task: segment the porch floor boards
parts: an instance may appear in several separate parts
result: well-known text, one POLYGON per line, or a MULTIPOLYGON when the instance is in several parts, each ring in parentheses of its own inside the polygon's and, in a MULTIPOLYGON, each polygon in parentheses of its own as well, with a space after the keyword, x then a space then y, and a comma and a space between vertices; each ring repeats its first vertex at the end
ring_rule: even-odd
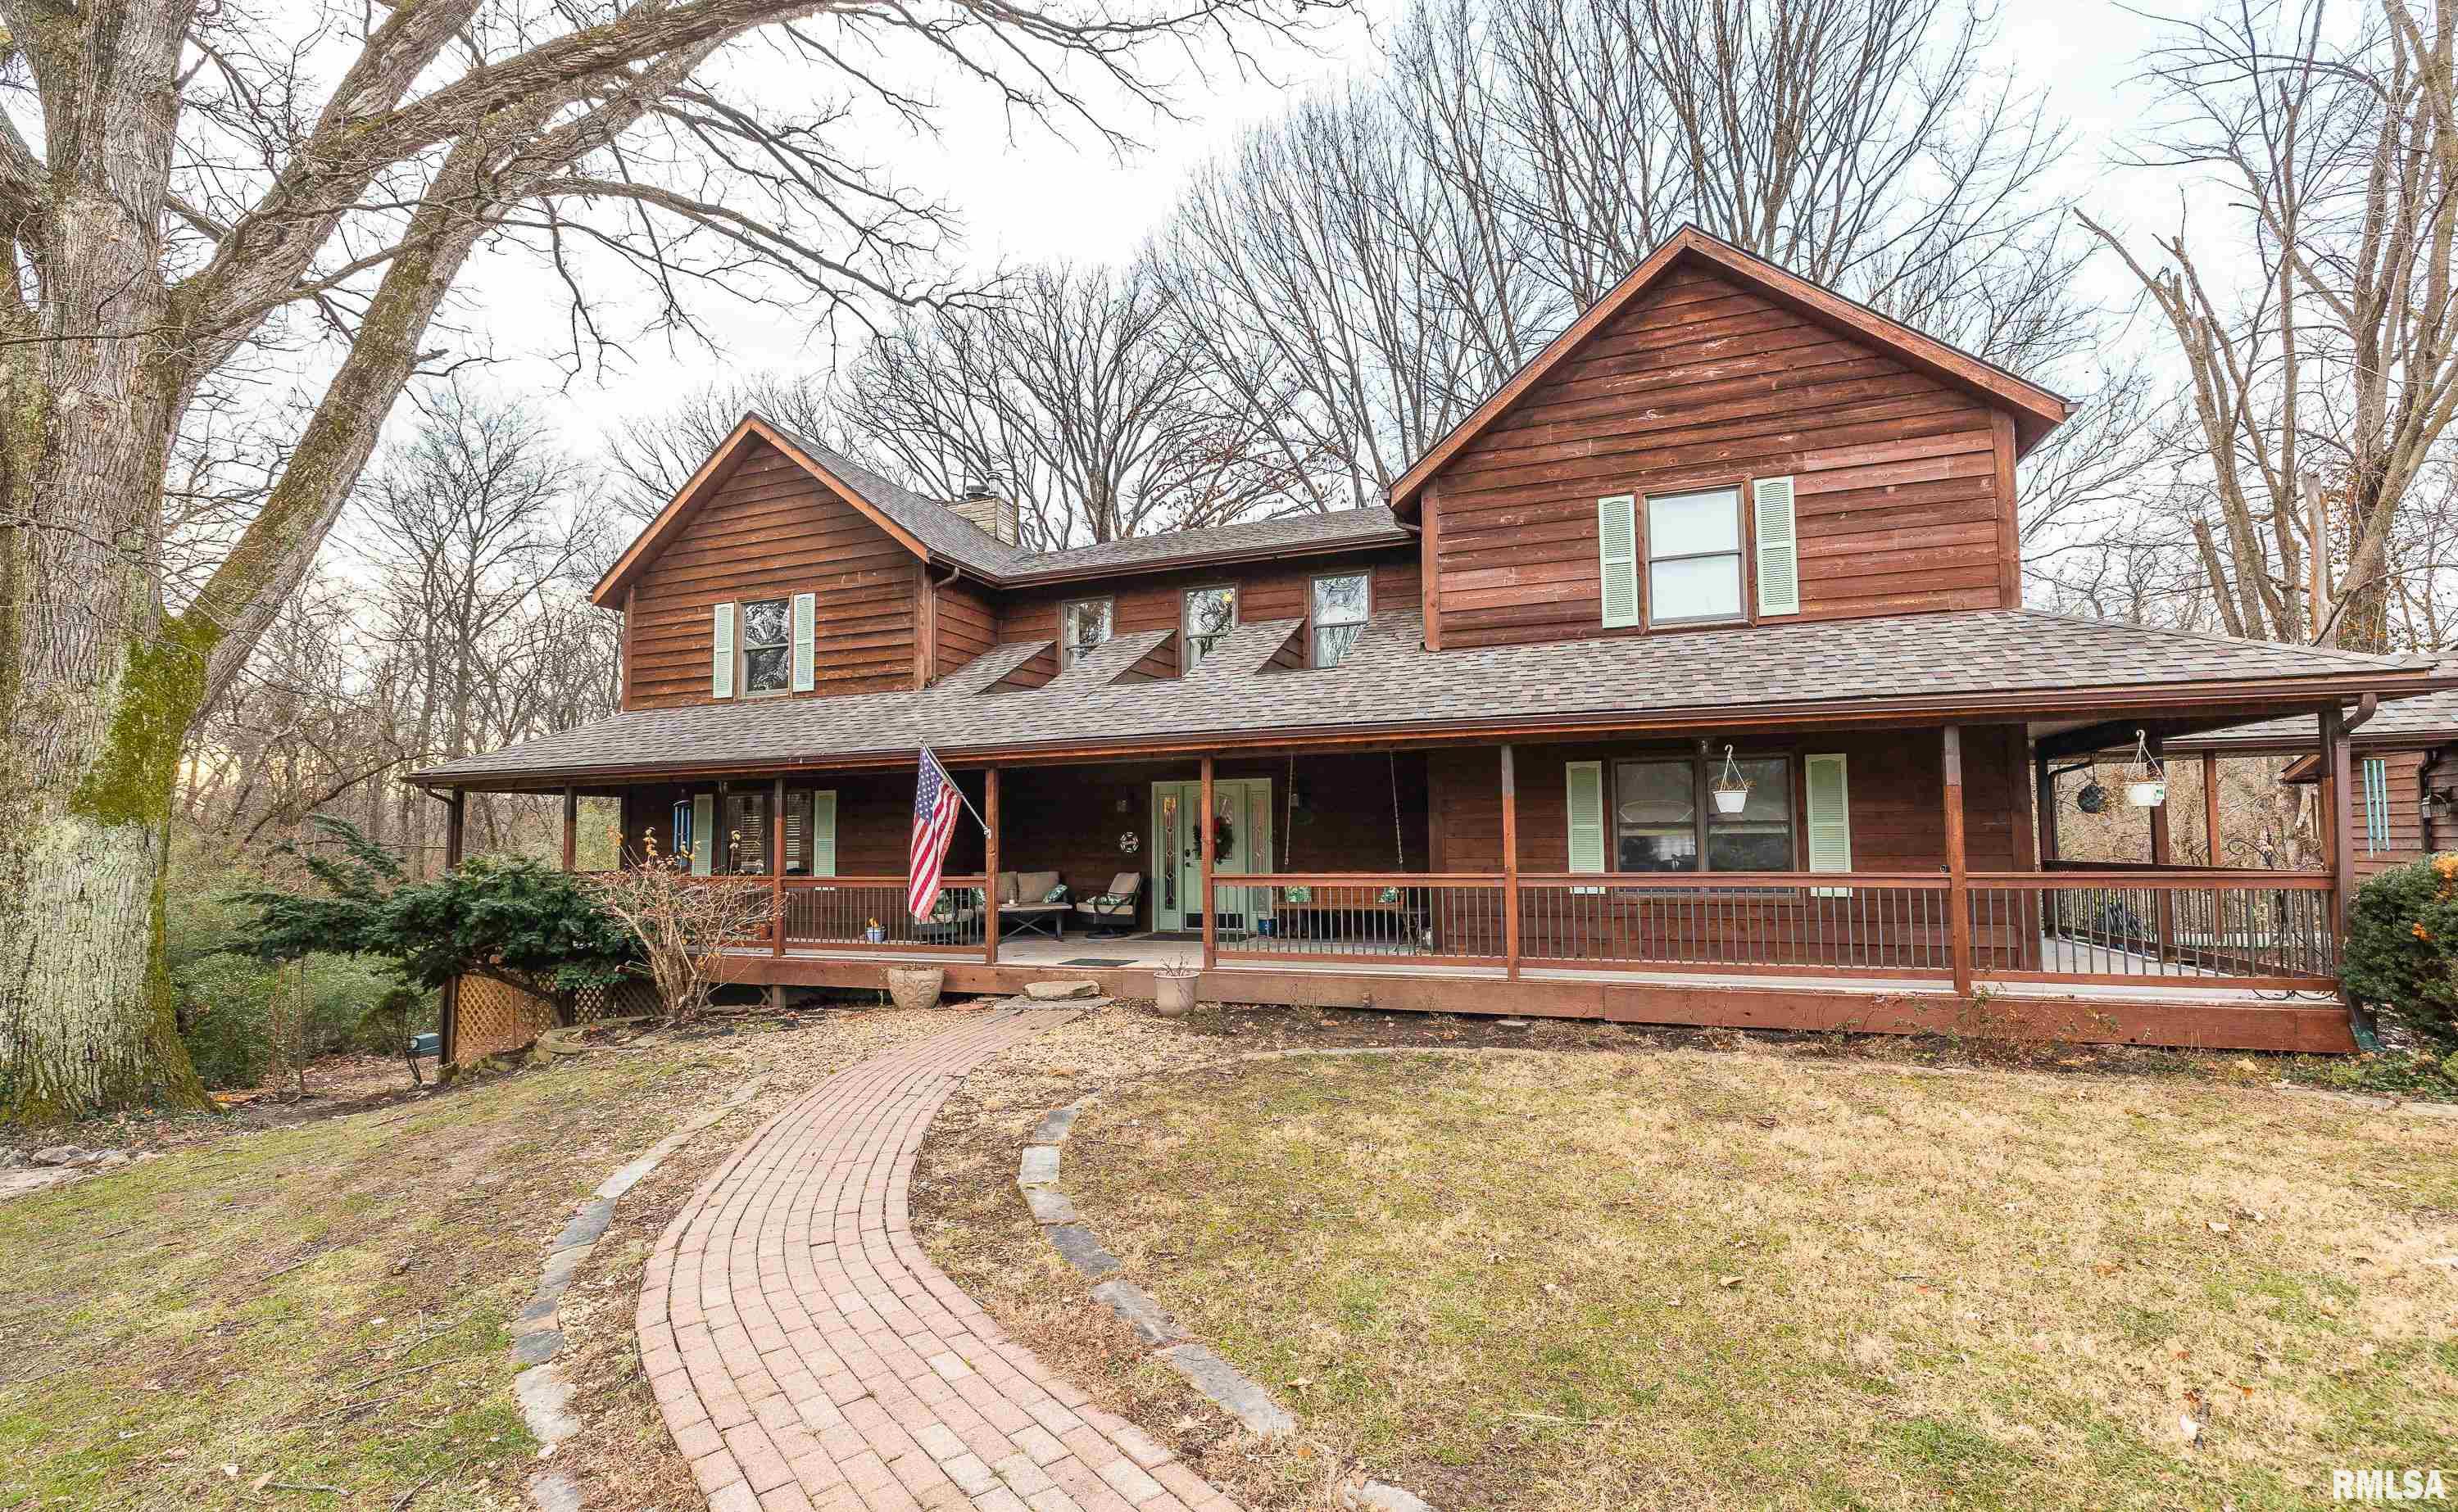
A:
MULTIPOLYGON (((1996 997, 2172 1004, 2217 1007, 2290 1005, 2335 1005, 2335 996, 2226 986, 2208 972, 2153 974, 2154 962, 2099 948, 2086 952, 2070 940, 2055 938, 2042 941, 2042 960, 2051 970, 2142 971, 2139 983, 1990 982, 1983 973, 1978 979, 1996 997), (2190 985, 2193 977, 2210 977, 2212 986, 2190 985)), ((1781 973, 1653 971, 1640 967, 1522 965, 1522 980, 1571 983, 1641 983, 1671 987, 1818 990, 1861 998, 1945 991, 1948 985, 1939 977, 1836 976, 1806 977, 1781 973)), ((1151 971, 1166 967, 1196 969, 1201 967, 1201 942, 1130 936, 1104 940, 1077 937, 1062 941, 1036 935, 1001 942, 999 967, 1052 971, 1151 971), (1116 964, 1070 968, 1066 963, 1086 958, 1116 964)), ((1352 978, 1400 974, 1461 980, 1505 980, 1503 967, 1450 965, 1439 958, 1392 953, 1387 962, 1308 961, 1301 955, 1248 961, 1223 956, 1213 972, 1283 975, 1293 971, 1352 978)), ((979 962, 978 951, 944 956, 851 948, 788 948, 786 959, 906 964, 979 962)))

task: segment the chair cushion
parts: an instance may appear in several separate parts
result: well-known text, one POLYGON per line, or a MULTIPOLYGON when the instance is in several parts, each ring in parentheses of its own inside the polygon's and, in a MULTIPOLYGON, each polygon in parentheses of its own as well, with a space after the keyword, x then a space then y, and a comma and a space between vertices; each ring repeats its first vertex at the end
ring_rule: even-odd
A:
POLYGON ((1142 873, 1135 871, 1123 871, 1114 875, 1106 896, 1121 898, 1131 898, 1139 893, 1144 879, 1142 873))
POLYGON ((1003 904, 1016 901, 1019 896, 1018 874, 1012 871, 1003 871, 997 875, 998 901, 1003 904))
POLYGON ((1050 891, 1061 881, 1061 874, 1055 870, 1048 871, 1026 871, 1013 874, 1015 889, 1010 901, 1045 901, 1050 891))

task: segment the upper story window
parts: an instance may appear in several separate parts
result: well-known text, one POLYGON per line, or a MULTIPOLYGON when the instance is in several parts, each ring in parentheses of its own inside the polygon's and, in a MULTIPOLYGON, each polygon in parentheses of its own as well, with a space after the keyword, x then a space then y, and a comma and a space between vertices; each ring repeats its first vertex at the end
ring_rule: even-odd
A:
POLYGON ((1724 487, 1647 498, 1646 535, 1648 618, 1654 625, 1740 619, 1746 614, 1742 572, 1743 552, 1739 488, 1724 487))
POLYGON ((1114 600, 1104 597, 1069 601, 1061 605, 1059 648, 1061 668, 1073 665, 1113 636, 1114 600))
POLYGON ((1219 586, 1189 590, 1184 596, 1183 630, 1185 644, 1184 670, 1190 671, 1201 662, 1237 624, 1237 591, 1234 586, 1219 586))
POLYGON ((1313 579, 1311 590, 1311 665, 1318 669, 1335 667, 1343 660, 1360 638, 1370 611, 1370 576, 1365 572, 1326 575, 1313 579))
POLYGON ((779 598, 744 602, 741 608, 741 656, 744 691, 748 694, 778 693, 789 691, 791 672, 792 630, 789 599, 779 598))

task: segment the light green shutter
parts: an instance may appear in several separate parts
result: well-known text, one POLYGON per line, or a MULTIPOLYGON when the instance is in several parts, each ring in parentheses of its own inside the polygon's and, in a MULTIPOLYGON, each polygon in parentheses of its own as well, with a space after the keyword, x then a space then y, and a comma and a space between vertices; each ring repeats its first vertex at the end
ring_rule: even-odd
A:
POLYGON ((791 602, 791 690, 795 692, 812 691, 815 685, 815 594, 806 592, 794 595, 791 602))
POLYGON ((1597 500, 1602 611, 1601 624, 1606 628, 1636 626, 1640 621, 1635 496, 1621 495, 1597 500))
MULTIPOLYGON (((1813 873, 1845 873, 1853 869, 1846 757, 1841 754, 1806 756, 1803 759, 1809 870, 1813 873)), ((1842 896, 1846 889, 1823 888, 1814 890, 1818 896, 1842 896)))
POLYGON ((716 802, 714 794, 699 794, 693 797, 693 841, 691 870, 696 877, 711 875, 717 829, 716 802))
POLYGON ((1789 615, 1800 611, 1799 561, 1794 483, 1790 477, 1759 479, 1754 486, 1755 528, 1758 563, 1758 612, 1762 615, 1789 615))
POLYGON ((1602 765, 1601 761, 1573 761, 1566 764, 1569 872, 1587 876, 1606 871, 1602 765))
POLYGON ((736 645, 736 609, 732 603, 721 603, 713 607, 713 624, 712 697, 728 698, 733 697, 736 645))
POLYGON ((837 794, 831 790, 812 793, 812 834, 809 860, 809 875, 816 877, 832 877, 837 875, 837 794))

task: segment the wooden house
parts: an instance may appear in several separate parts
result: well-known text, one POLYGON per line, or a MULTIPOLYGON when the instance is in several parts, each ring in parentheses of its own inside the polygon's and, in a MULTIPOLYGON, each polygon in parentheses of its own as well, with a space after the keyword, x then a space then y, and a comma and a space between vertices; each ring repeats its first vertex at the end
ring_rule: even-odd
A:
POLYGON ((2034 801, 2052 764, 2073 754, 2293 714, 2318 732, 2332 802, 2346 811, 2347 710, 2458 685, 2427 659, 2239 642, 2025 611, 2014 496, 2017 462, 2067 415, 2057 396, 1691 229, 1675 236, 1406 472, 1383 507, 1031 552, 998 499, 927 500, 755 415, 747 417, 598 584, 596 601, 623 613, 624 708, 612 719, 425 770, 416 779, 454 805, 471 789, 562 793, 568 827, 581 797, 619 798, 625 843, 691 853, 697 868, 774 893, 773 937, 727 958, 744 983, 875 987, 889 963, 941 962, 954 990, 1008 989, 1056 969, 1141 994, 1158 966, 1194 966, 1205 998, 1690 1024, 1905 1031, 2010 1021, 2084 1039, 2313 1049, 2347 1047, 2333 943, 2353 860, 2315 873, 2063 866, 2042 853, 2034 801), (955 773, 988 827, 960 824, 941 905, 917 921, 903 902, 917 753, 926 744, 955 773))

